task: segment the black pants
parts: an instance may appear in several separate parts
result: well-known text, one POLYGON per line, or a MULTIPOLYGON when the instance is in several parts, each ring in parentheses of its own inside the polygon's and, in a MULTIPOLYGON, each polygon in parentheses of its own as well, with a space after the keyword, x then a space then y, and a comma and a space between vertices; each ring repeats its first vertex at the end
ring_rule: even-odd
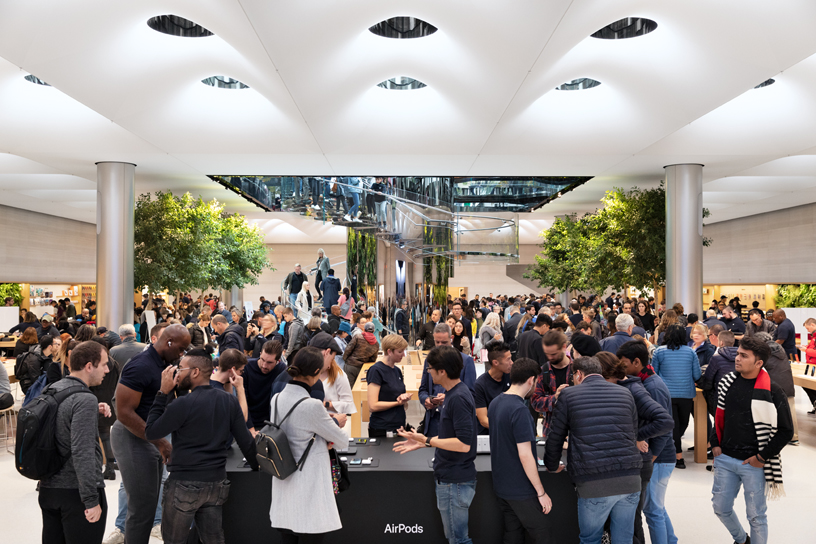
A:
POLYGON ((529 533, 533 537, 532 542, 537 544, 552 543, 550 514, 544 514, 541 506, 537 498, 522 500, 507 500, 497 497, 500 509, 503 515, 504 529, 503 544, 525 544, 525 533, 529 533))
POLYGON ((222 508, 229 495, 230 482, 226 480, 211 482, 204 482, 168 479, 165 483, 163 497, 163 517, 161 527, 164 542, 168 544, 183 544, 189 541, 191 525, 195 522, 198 540, 204 544, 215 544, 224 542, 222 523, 222 508))
POLYGON ((99 426, 98 428, 99 436, 103 446, 106 460, 106 466, 112 468, 115 458, 112 450, 110 438, 111 438, 111 427, 106 425, 107 426, 99 426))
POLYGON ((316 273, 316 276, 314 284, 318 297, 322 297, 322 293, 320 289, 320 286, 323 279, 321 270, 316 273))
POLYGON ((682 453, 682 437, 688 426, 690 416, 693 410, 694 399, 678 398, 671 398, 672 414, 674 421, 674 428, 673 437, 676 449, 676 453, 682 453))
MULTIPOLYGON (((812 405, 816 408, 816 390, 809 389, 805 388, 807 389, 804 389, 812 405)), ((1 406, 2 402, 0 399, 0 404, 1 406)), ((1 397, 0 397, 1 400, 3 398, 1 397)))
POLYGON ((107 512, 107 505, 104 487, 98 490, 101 509, 101 515, 99 520, 92 524, 88 522, 85 516, 85 506, 82 501, 78 489, 56 489, 40 487, 38 500, 42 511, 43 522, 42 539, 43 544, 100 544, 104 537, 107 512))
POLYGON ((14 397, 9 393, 5 393, 0 396, 0 410, 6 409, 14 405, 14 397))
POLYGON ((323 542, 324 534, 309 534, 295 533, 287 529, 278 529, 281 534, 281 544, 319 544, 323 542))

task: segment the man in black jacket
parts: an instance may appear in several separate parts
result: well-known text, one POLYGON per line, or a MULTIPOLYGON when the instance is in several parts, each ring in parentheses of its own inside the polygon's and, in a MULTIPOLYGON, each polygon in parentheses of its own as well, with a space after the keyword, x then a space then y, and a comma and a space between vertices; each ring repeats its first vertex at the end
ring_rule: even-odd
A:
POLYGON ((537 317, 532 329, 525 332, 520 335, 517 341, 518 345, 518 358, 529 358, 537 361, 542 368, 548 361, 547 357, 543 350, 542 338, 545 333, 550 330, 552 323, 552 318, 544 312, 540 312, 537 317))
POLYGON ((195 349, 186 354, 178 365, 165 368, 161 376, 161 387, 154 400, 145 426, 145 437, 149 440, 158 440, 172 433, 173 454, 168 464, 169 477, 165 486, 163 498, 162 538, 168 542, 186 542, 193 520, 203 542, 223 542, 221 511, 229 491, 229 482, 226 477, 227 446, 234 437, 251 468, 258 471, 254 441, 246 427, 242 410, 236 397, 210 385, 210 379, 213 369, 213 361, 207 350, 195 349), (190 393, 178 398, 168 406, 168 395, 177 387, 190 393))
POLYGON ((45 334, 49 335, 55 338, 59 338, 60 334, 59 330, 53 325, 53 316, 46 314, 41 320, 40 325, 37 329, 38 339, 42 339, 45 334))
POLYGON ((238 350, 243 353, 245 345, 244 339, 245 335, 244 329, 238 324, 228 325, 226 318, 219 314, 215 314, 212 319, 212 326, 218 335, 217 339, 219 351, 220 352, 233 348, 238 350))
POLYGON ((515 357, 515 355, 518 349, 518 345, 516 337, 517 333, 518 325, 522 318, 523 317, 520 311, 520 307, 515 304, 509 308, 509 317, 504 326, 502 332, 504 340, 511 347, 511 351, 515 357))
POLYGON ((433 334, 434 334, 434 329, 439 322, 441 317, 441 312, 439 309, 435 309, 432 313, 430 321, 422 325, 417 336, 416 345, 418 348, 421 344, 423 350, 429 350, 434 348, 435 346, 433 334))
POLYGON ((408 304, 406 299, 401 302, 400 308, 395 313, 395 328, 397 333, 405 339, 408 340, 410 331, 409 326, 408 304))
POLYGON ((634 520, 640 497, 642 459, 637 444, 638 416, 633 395, 626 389, 603 379, 601 363, 594 357, 582 357, 573 363, 574 381, 576 385, 567 387, 561 392, 559 400, 554 409, 546 443, 545 466, 551 472, 558 471, 565 440, 569 434, 569 444, 567 469, 576 487, 578 498, 578 513, 581 542, 601 542, 605 520, 611 518, 611 542, 632 542, 634 531, 634 520))

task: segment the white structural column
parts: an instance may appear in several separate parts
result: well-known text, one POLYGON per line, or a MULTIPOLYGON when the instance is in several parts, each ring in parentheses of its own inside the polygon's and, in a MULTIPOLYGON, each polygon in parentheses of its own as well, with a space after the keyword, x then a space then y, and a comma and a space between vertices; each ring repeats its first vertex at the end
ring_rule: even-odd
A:
POLYGON ((134 313, 134 216, 135 194, 134 181, 135 165, 121 162, 98 162, 97 170, 97 323, 115 332, 121 324, 133 323, 134 313))
POLYGON ((686 313, 696 313, 702 316, 703 261, 702 228, 702 164, 679 164, 665 166, 666 182, 666 301, 668 308, 678 302, 682 304, 686 313))

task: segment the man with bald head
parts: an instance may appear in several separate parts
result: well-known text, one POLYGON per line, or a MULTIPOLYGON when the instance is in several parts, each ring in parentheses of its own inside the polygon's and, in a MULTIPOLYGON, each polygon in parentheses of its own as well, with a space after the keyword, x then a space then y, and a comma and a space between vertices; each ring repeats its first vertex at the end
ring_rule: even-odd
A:
POLYGON ((154 344, 132 358, 123 369, 116 391, 116 410, 118 419, 111 431, 111 443, 119 467, 127 497, 128 511, 125 527, 125 539, 130 544, 147 544, 153 527, 154 516, 159 498, 163 466, 170 458, 172 447, 165 438, 149 441, 145 437, 145 427, 150 409, 161 386, 162 372, 168 366, 176 363, 188 348, 191 340, 188 330, 180 324, 167 326, 154 344))
POLYGON ((784 310, 778 309, 773 312, 772 320, 776 323, 777 327, 773 337, 774 341, 782 346, 789 358, 797 354, 795 334, 795 326, 786 316, 784 310))

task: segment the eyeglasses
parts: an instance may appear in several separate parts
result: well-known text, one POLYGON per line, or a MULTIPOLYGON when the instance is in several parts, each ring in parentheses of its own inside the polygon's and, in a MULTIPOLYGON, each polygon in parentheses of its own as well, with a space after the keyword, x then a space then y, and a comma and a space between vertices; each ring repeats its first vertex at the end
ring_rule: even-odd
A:
POLYGON ((187 367, 189 368, 179 368, 177 369, 177 373, 178 373, 185 371, 194 369, 191 367, 187 367))

